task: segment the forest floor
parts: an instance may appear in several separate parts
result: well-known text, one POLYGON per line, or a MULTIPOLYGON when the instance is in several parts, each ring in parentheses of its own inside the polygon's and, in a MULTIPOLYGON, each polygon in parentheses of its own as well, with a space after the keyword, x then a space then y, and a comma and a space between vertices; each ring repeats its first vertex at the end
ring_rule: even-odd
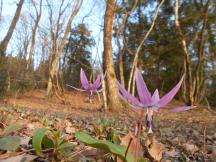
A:
MULTIPOLYGON (((73 134, 77 131, 82 130, 94 131, 92 129, 97 132, 96 126, 103 124, 106 127, 112 127, 116 130, 120 130, 121 137, 127 134, 128 130, 133 130, 135 124, 136 124, 138 112, 126 107, 119 111, 107 112, 105 113, 102 108, 102 104, 96 96, 93 103, 88 103, 88 96, 80 92, 68 91, 66 92, 65 96, 67 104, 63 104, 59 99, 55 97, 48 101, 46 100, 45 95, 46 94, 44 90, 36 90, 24 94, 16 98, 8 98, 0 102, 0 122, 4 122, 7 125, 15 123, 25 124, 29 130, 41 127, 46 127, 47 125, 44 119, 47 118, 51 121, 55 122, 54 127, 60 129, 68 134, 73 134), (101 121, 92 127, 91 121, 101 121), (105 118, 107 120, 106 124, 102 123, 105 118), (65 121, 70 122, 69 126, 65 121)), ((155 122, 154 133, 158 143, 150 147, 154 150, 149 150, 155 158, 165 162, 174 161, 199 161, 216 162, 216 115, 203 106, 199 106, 192 110, 186 112, 176 113, 168 113, 167 109, 183 105, 183 103, 176 101, 174 101, 165 108, 162 108, 160 112, 155 114, 154 118, 155 122), (162 160, 159 153, 157 152, 159 143, 163 145, 162 156, 162 160)), ((146 132, 145 127, 143 127, 143 131, 146 132)), ((30 130, 28 134, 33 134, 30 130)), ((1 150, 0 152, 0 162, 1 160, 1 150)))

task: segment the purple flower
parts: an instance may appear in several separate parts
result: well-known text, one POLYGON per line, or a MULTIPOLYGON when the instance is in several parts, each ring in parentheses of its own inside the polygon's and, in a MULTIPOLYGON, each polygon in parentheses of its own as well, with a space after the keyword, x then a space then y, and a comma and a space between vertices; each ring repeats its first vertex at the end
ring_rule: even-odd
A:
MULTIPOLYGON (((152 96, 151 93, 150 93, 143 79, 142 75, 138 69, 137 68, 135 74, 136 84, 138 95, 140 100, 137 99, 125 90, 123 86, 117 81, 118 86, 120 91, 119 96, 125 101, 129 101, 129 103, 128 104, 133 108, 137 110, 144 108, 146 109, 146 114, 147 126, 149 129, 149 133, 152 133, 153 121, 153 113, 156 112, 161 108, 167 105, 174 97, 179 90, 183 81, 184 77, 184 75, 181 79, 177 84, 175 87, 162 97, 160 99, 159 94, 157 88, 154 92, 152 96)), ((170 110, 170 112, 179 112, 189 110, 196 107, 197 106, 185 106, 176 108, 170 110)))
POLYGON ((93 92, 99 92, 103 89, 98 89, 101 87, 103 79, 103 75, 97 75, 97 76, 96 80, 92 83, 89 82, 83 69, 81 69, 80 72, 80 79, 82 86, 82 87, 84 90, 92 93, 93 92))
POLYGON ((83 69, 81 67, 80 74, 80 80, 82 85, 82 89, 77 88, 70 85, 67 85, 79 91, 85 91, 89 92, 89 99, 91 103, 91 98, 93 94, 93 93, 98 92, 102 92, 102 88, 101 87, 104 77, 102 74, 97 75, 97 76, 96 80, 92 83, 89 81, 88 80, 85 73, 83 69))

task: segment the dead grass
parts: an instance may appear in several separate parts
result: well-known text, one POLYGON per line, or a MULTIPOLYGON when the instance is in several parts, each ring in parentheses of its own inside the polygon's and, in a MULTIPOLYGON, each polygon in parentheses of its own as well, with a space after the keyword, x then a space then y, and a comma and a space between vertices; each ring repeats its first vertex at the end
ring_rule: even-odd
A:
POLYGON ((102 107, 102 103, 99 101, 97 96, 95 96, 94 101, 94 103, 89 103, 87 94, 79 92, 72 91, 68 91, 65 93, 65 97, 67 104, 63 104, 58 98, 54 96, 52 99, 48 100, 47 101, 46 96, 45 97, 46 91, 44 90, 33 90, 35 91, 31 91, 24 94, 18 98, 9 98, 4 101, 7 105, 12 106, 17 106, 24 107, 28 109, 33 109, 49 111, 53 112, 74 113, 74 114, 87 115, 92 111, 96 111, 100 112, 100 110, 102 107), (88 114, 85 114, 86 111, 88 114))
MULTIPOLYGON (((63 104, 58 98, 54 97, 50 100, 47 100, 45 96, 46 93, 45 90, 35 90, 24 94, 18 98, 9 98, 5 101, 4 101, 7 105, 12 106, 17 106, 24 107, 28 109, 44 110, 48 112, 59 112, 71 114, 82 117, 100 117, 104 116, 104 112, 102 112, 102 102, 99 101, 97 96, 95 96, 93 104, 88 102, 88 96, 86 93, 73 91, 67 91, 65 95, 68 104, 63 104)), ((178 101, 174 101, 166 107, 161 109, 160 113, 156 113, 155 119, 156 118, 162 122, 166 122, 167 120, 185 123, 197 123, 206 124, 212 126, 216 125, 216 116, 209 111, 206 107, 202 106, 198 106, 196 109, 185 112, 177 113, 168 113, 168 109, 184 105, 184 103, 178 101)), ((136 120, 137 112, 131 109, 125 108, 118 113, 112 112, 106 113, 106 116, 117 117, 121 116, 130 118, 136 120)))

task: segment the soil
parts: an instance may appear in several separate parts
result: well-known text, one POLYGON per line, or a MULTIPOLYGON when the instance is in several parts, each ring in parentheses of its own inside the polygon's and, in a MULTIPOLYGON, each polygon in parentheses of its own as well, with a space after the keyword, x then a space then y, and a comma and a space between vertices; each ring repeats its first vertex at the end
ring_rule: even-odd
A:
MULTIPOLYGON (((171 156, 175 153, 179 161, 183 160, 190 161, 212 161, 216 160, 216 114, 211 112, 206 106, 198 106, 194 109, 189 111, 177 113, 171 113, 167 110, 184 105, 184 103, 179 101, 172 101, 167 107, 161 108, 159 112, 154 115, 155 126, 154 131, 157 136, 159 141, 166 145, 166 148, 174 150, 175 151, 167 154, 171 156), (186 158, 181 159, 182 155, 186 158)), ((47 91, 43 90, 35 90, 26 93, 16 98, 8 98, 0 102, 0 106, 14 109, 15 108, 22 108, 27 111, 34 112, 38 112, 35 114, 42 114, 42 112, 49 114, 62 114, 67 116, 71 121, 76 120, 87 121, 99 118, 105 118, 110 119, 113 121, 117 121, 117 126, 128 125, 128 127, 133 127, 137 120, 138 112, 126 106, 117 112, 116 110, 105 112, 103 109, 102 103, 97 95, 94 98, 93 103, 89 103, 88 98, 88 94, 82 92, 70 91, 66 91, 65 96, 66 105, 56 97, 47 100, 45 95, 47 91)), ((162 159, 176 160, 175 157, 168 157, 162 159)))

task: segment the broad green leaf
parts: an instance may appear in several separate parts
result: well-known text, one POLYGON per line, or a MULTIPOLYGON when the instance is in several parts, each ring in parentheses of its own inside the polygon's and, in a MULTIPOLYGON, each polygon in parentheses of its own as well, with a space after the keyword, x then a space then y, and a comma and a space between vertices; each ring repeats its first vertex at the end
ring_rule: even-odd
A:
POLYGON ((24 126, 22 125, 11 125, 6 128, 5 129, 5 130, 0 134, 5 136, 13 132, 19 131, 20 130, 24 128, 24 126))
POLYGON ((138 162, 146 162, 147 160, 146 159, 142 157, 142 158, 139 159, 138 162))
POLYGON ((42 141, 42 145, 47 148, 54 148, 54 142, 51 140, 53 139, 51 139, 46 135, 45 135, 42 141))
POLYGON ((43 139, 46 135, 46 134, 49 130, 45 128, 39 128, 37 129, 36 129, 33 135, 32 141, 33 147, 35 150, 37 154, 38 155, 42 157, 45 155, 42 153, 42 143, 43 139))
POLYGON ((109 131, 107 135, 106 140, 111 141, 111 142, 116 144, 120 144, 121 141, 120 140, 117 134, 113 131, 109 131))
POLYGON ((19 147, 20 143, 20 138, 17 136, 6 136, 8 137, 4 137, 0 139, 0 149, 4 150, 13 151, 14 151, 19 147))
POLYGON ((62 149, 73 149, 74 147, 74 145, 73 144, 68 142, 65 142, 61 144, 58 148, 59 150, 62 149))
MULTIPOLYGON (((75 136, 76 136, 76 138, 87 145, 88 145, 95 148, 101 149, 105 151, 113 154, 116 155, 121 158, 124 159, 126 150, 127 149, 123 146, 122 146, 112 143, 108 141, 100 140, 96 140, 98 139, 93 138, 87 134, 83 132, 77 132, 75 136)), ((134 158, 129 152, 126 157, 126 161, 129 162, 133 162, 134 160, 134 158)))

